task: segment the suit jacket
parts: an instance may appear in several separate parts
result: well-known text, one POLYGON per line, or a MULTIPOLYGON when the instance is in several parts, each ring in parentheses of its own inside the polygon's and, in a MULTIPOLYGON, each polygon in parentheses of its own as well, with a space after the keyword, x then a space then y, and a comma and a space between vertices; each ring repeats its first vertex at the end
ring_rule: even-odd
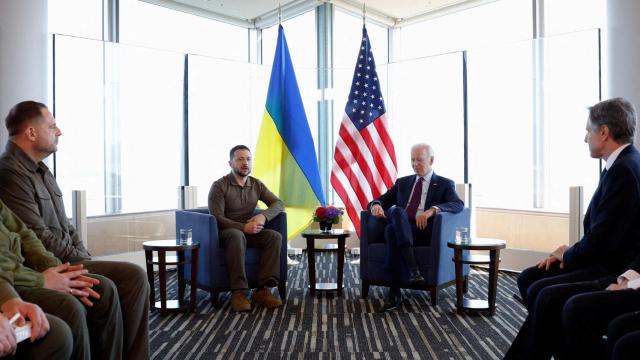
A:
POLYGON ((573 270, 595 265, 599 265, 616 274, 621 273, 640 252, 640 152, 631 144, 623 150, 608 171, 602 178, 592 198, 584 219, 584 235, 581 240, 565 251, 563 258, 566 269, 573 270))
MULTIPOLYGON (((447 178, 436 175, 434 171, 428 190, 424 208, 418 210, 426 210, 433 206, 437 206, 442 212, 447 212, 456 213, 461 212, 464 207, 464 203, 458 196, 455 190, 455 185, 453 181, 447 178)), ((375 204, 379 204, 386 210, 393 206, 406 207, 413 188, 415 186, 416 174, 397 179, 396 183, 384 194, 377 199, 368 204, 368 210, 375 204)), ((413 223, 412 228, 414 240, 429 244, 431 238, 433 221, 430 220, 424 230, 418 230, 413 223)))

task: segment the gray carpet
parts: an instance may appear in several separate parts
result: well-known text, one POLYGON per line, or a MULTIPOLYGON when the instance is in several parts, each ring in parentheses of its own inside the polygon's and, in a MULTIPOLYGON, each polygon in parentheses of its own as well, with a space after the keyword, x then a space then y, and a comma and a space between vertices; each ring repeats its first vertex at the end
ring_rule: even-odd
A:
MULTIPOLYGON (((310 296, 307 289, 308 281, 306 258, 299 265, 289 267, 288 296, 284 306, 271 311, 258 308, 249 313, 237 314, 230 310, 227 293, 222 296, 223 305, 219 310, 211 307, 208 292, 198 290, 198 307, 196 313, 162 315, 155 310, 150 317, 152 359, 196 359, 265 358, 323 359, 358 358, 381 359, 412 358, 435 359, 501 359, 515 336, 526 315, 525 309, 513 299, 512 295, 516 290, 515 275, 500 272, 497 299, 497 309, 495 317, 482 314, 460 315, 454 314, 455 288, 450 286, 439 293, 438 306, 432 308, 427 292, 405 290, 403 307, 391 313, 381 315, 375 311, 381 306, 385 288, 372 286, 367 300, 362 299, 357 265, 350 264, 350 257, 345 262, 345 291, 340 298, 329 292, 310 296)), ((486 298, 487 272, 481 269, 473 269, 470 279, 468 297, 486 298)), ((324 253, 317 258, 318 277, 324 281, 335 280, 336 254, 324 253)), ((171 274, 169 286, 175 296, 175 274, 171 274)))

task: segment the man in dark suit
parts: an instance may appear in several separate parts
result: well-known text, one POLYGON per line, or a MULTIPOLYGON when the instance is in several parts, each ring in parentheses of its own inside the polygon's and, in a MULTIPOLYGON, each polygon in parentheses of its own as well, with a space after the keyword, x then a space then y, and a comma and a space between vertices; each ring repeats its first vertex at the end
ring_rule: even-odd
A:
POLYGON ((562 316, 562 323, 565 345, 563 349, 569 358, 581 359, 588 358, 615 358, 614 353, 618 352, 617 358, 628 358, 629 353, 635 353, 635 359, 640 355, 640 342, 631 343, 631 350, 625 350, 623 342, 616 344, 629 333, 635 332, 635 336, 640 336, 640 255, 631 265, 629 269, 616 278, 605 278, 590 282, 571 284, 565 292, 573 291, 582 293, 570 298, 563 307, 562 316), (607 334, 607 342, 602 341, 603 334, 607 334))
POLYGON ((589 109, 585 140, 589 147, 591 156, 606 161, 605 168, 585 216, 583 238, 571 247, 561 246, 535 266, 523 271, 518 279, 518 286, 529 313, 505 358, 522 359, 547 359, 554 353, 563 352, 561 325, 562 308, 571 296, 591 290, 586 284, 616 276, 623 272, 640 251, 640 205, 640 152, 632 145, 636 124, 636 113, 632 104, 620 97, 598 103, 589 109))
MULTIPOLYGON (((413 244, 429 245, 431 239, 432 229, 432 217, 440 212, 448 212, 457 213, 463 210, 464 204, 456 194, 453 181, 435 174, 432 169, 434 159, 433 148, 426 144, 417 144, 412 147, 411 154, 411 163, 415 174, 398 179, 392 188, 368 205, 370 211, 376 218, 385 218, 388 223, 385 230, 385 239, 387 246, 387 264, 394 275, 394 281, 399 283, 401 260, 408 269, 410 275, 409 282, 414 285, 424 284, 425 280, 420 273, 413 252, 413 244)), ((399 286, 392 286, 384 305, 381 311, 390 311, 400 306, 402 299, 399 286)))

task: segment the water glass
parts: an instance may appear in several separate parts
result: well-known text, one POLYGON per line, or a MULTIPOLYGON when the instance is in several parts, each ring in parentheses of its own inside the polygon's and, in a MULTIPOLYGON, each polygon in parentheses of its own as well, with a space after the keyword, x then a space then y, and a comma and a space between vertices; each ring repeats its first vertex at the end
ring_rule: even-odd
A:
POLYGON ((456 233, 455 231, 456 238, 456 242, 462 243, 466 243, 470 240, 468 227, 456 227, 456 233))
POLYGON ((179 245, 191 245, 193 244, 192 237, 192 231, 191 227, 186 229, 180 229, 179 232, 179 245))

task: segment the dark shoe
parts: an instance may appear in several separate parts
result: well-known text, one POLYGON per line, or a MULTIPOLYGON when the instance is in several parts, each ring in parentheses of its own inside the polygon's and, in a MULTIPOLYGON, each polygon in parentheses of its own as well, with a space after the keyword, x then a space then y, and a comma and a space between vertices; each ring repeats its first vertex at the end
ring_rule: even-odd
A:
POLYGON ((410 272, 409 280, 408 281, 411 286, 422 286, 426 285, 426 281, 420 273, 420 271, 416 269, 410 272))
POLYGON ((396 309, 401 306, 402 302, 402 297, 400 293, 392 292, 391 291, 385 300, 385 301, 382 308, 381 308, 379 312, 382 313, 388 312, 396 309))

